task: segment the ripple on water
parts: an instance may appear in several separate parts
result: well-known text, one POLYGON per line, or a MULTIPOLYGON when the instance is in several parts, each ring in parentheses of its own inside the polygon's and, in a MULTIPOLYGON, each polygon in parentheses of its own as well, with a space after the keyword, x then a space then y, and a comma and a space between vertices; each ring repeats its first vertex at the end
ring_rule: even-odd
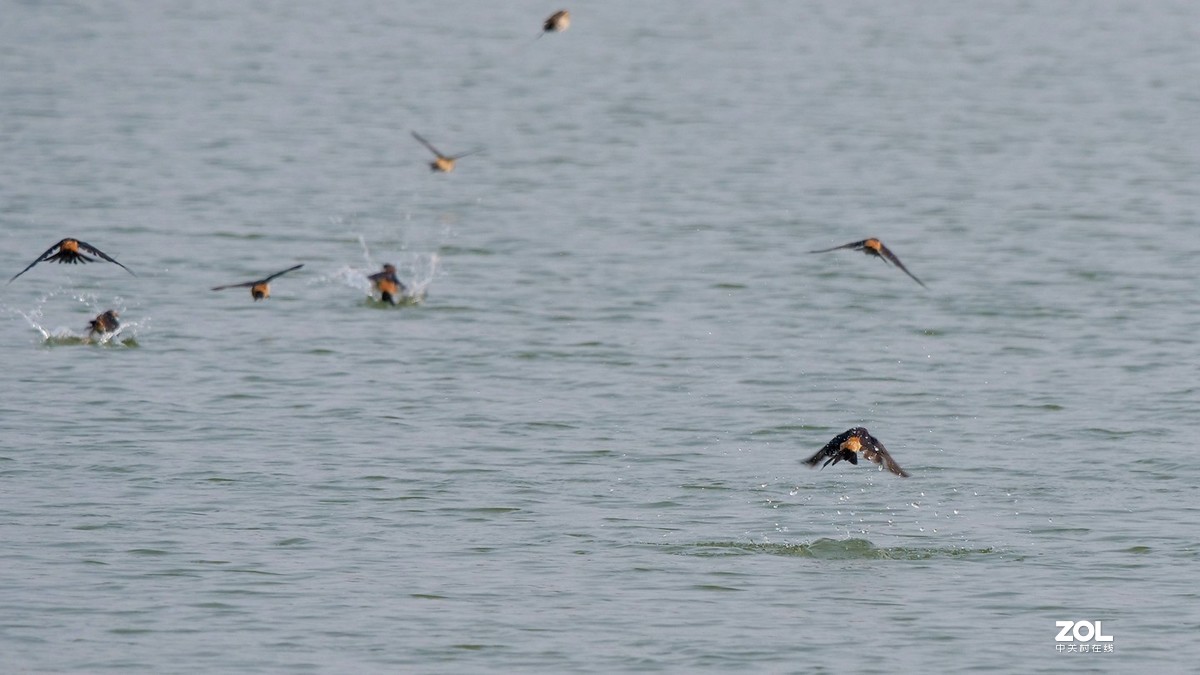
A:
POLYGON ((868 540, 859 538, 838 540, 827 538, 820 538, 808 543, 760 543, 729 541, 715 541, 686 544, 672 544, 664 547, 673 554, 709 557, 761 554, 831 560, 923 560, 935 558, 961 558, 973 556, 985 556, 999 554, 998 550, 992 547, 977 548, 957 547, 879 547, 868 540))

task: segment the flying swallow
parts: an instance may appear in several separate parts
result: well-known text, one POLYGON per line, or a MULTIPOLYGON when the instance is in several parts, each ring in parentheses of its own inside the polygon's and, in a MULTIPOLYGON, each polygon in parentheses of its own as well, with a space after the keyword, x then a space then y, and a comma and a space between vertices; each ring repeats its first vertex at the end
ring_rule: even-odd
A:
POLYGON ((367 277, 373 284, 374 288, 380 292, 382 301, 393 304, 397 304, 406 292, 406 286, 397 278, 395 265, 384 263, 382 271, 367 277))
POLYGON ((831 440, 820 450, 804 462, 815 469, 817 463, 823 458, 827 458, 822 467, 844 460, 857 466, 858 460, 857 453, 861 452, 865 459, 884 466, 891 472, 904 478, 910 475, 896 463, 879 440, 874 437, 863 427, 854 427, 838 435, 831 440))
POLYGON ((822 253, 842 249, 851 249, 861 251, 868 255, 874 256, 895 265, 923 287, 926 287, 924 283, 909 271, 893 253, 876 237, 863 240, 827 249, 813 251, 809 253, 822 253))
POLYGON ((561 10, 556 12, 546 19, 543 24, 543 33, 539 37, 549 32, 562 32, 566 30, 570 27, 571 19, 569 11, 565 10, 561 10))
POLYGON ((118 313, 114 310, 108 310, 96 316, 96 317, 89 322, 89 338, 97 334, 111 333, 119 328, 118 313))
POLYGON ((10 283, 40 262, 47 261, 75 264, 94 262, 97 259, 81 253, 81 250, 102 259, 116 264, 135 276, 133 272, 116 260, 91 245, 76 239, 65 238, 48 249, 38 258, 7 282, 10 283))
POLYGON ((450 156, 444 155, 429 142, 413 130, 412 136, 432 152, 435 156, 435 160, 430 163, 431 170, 437 172, 443 172, 448 173, 454 170, 456 161, 462 158, 480 152, 476 150, 454 156, 450 156))
POLYGON ((259 280, 213 287, 212 290, 217 291, 229 288, 242 287, 250 287, 252 296, 255 301, 265 299, 270 297, 270 290, 269 283, 276 278, 285 274, 301 268, 304 264, 299 264, 259 280))

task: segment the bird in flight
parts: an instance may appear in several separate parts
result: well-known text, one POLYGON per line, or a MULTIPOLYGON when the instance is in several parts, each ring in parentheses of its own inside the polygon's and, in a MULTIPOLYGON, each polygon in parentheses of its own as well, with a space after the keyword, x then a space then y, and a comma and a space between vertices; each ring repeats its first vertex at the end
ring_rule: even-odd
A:
POLYGON ((865 427, 854 427, 836 436, 821 449, 804 462, 814 468, 821 459, 827 459, 821 467, 844 460, 857 465, 859 452, 864 458, 885 467, 891 472, 904 478, 911 475, 901 468, 890 455, 880 441, 869 433, 865 427))
POLYGON ((462 158, 480 152, 476 150, 454 156, 448 156, 443 154, 428 141, 413 130, 412 136, 428 149, 435 155, 435 159, 430 164, 431 170, 437 172, 443 172, 448 173, 454 170, 456 161, 462 158))
POLYGON ((571 19, 569 10, 561 10, 556 12, 546 19, 543 24, 543 33, 539 37, 550 32, 562 32, 566 30, 570 27, 571 19))
POLYGON ((113 258, 85 242, 71 238, 67 238, 60 241, 48 249, 34 261, 7 282, 10 283, 40 262, 51 261, 64 264, 68 263, 75 264, 95 262, 96 258, 90 257, 88 254, 116 264, 124 269, 132 275, 137 276, 132 271, 113 258))
POLYGON ((259 280, 213 287, 212 290, 215 291, 238 287, 249 287, 251 290, 251 295, 255 301, 265 299, 270 297, 270 290, 269 283, 276 278, 283 275, 303 267, 302 263, 289 268, 275 273, 265 278, 259 280))
POLYGON ((119 327, 118 314, 115 310, 108 310, 96 316, 96 317, 89 322, 89 339, 97 334, 111 333, 119 327))
POLYGON ((380 292, 382 301, 393 304, 397 304, 403 296, 406 290, 405 285, 396 277, 396 267, 391 264, 384 264, 382 271, 368 276, 375 289, 380 292))
POLYGON ((907 269, 895 255, 876 237, 826 249, 809 252, 813 253, 821 253, 843 249, 851 249, 861 251, 868 255, 877 257, 898 267, 920 285, 926 287, 924 283, 907 269))

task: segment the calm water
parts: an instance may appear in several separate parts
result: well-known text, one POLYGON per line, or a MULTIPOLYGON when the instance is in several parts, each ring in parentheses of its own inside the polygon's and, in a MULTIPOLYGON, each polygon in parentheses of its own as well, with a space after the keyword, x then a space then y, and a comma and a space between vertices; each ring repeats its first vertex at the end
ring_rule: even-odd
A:
POLYGON ((571 30, 534 40, 554 4, 472 2, 443 8, 409 1, 328 3, 6 3, 0 23, 0 271, 6 279, 66 235, 89 242, 130 267, 38 265, 0 292, 0 542, 0 648, 6 672, 698 672, 1190 671, 1200 656, 1200 473, 1192 445, 1200 412, 1196 254, 1200 204, 1200 6, 1193 2, 863 3, 604 3, 575 7, 571 30), (800 462, 840 430, 866 424, 914 477, 843 465, 810 472, 800 462), (423 305, 385 309, 367 300, 365 276, 386 261, 429 292, 423 305), (1057 620, 1101 620, 1114 653, 1057 653, 1057 620), (860 253, 807 251, 878 235, 929 288, 860 253), (300 262, 266 302, 209 287, 256 278, 300 262), (482 148, 449 175, 431 174, 414 129, 450 155, 482 148), (88 319, 114 307, 126 326, 106 344, 82 343, 88 319))

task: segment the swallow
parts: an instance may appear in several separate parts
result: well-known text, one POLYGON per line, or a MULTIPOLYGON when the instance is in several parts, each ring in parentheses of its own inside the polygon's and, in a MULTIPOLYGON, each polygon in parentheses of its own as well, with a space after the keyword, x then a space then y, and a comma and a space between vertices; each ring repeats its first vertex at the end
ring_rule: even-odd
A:
POLYGON ((229 288, 242 287, 250 287, 252 296, 255 301, 265 299, 270 297, 270 291, 269 282, 280 276, 301 268, 304 264, 299 264, 259 280, 213 287, 212 290, 217 291, 229 288))
POLYGON ((562 32, 570 28, 571 18, 568 10, 561 10, 556 12, 546 19, 543 24, 543 32, 540 36, 550 32, 562 32))
POLYGON ((842 249, 851 249, 861 251, 868 255, 877 257, 898 267, 920 285, 927 288, 923 282, 909 271, 893 253, 877 238, 869 238, 864 240, 822 250, 810 251, 810 253, 822 253, 842 249))
POLYGON ((444 155, 429 142, 413 130, 412 136, 432 152, 435 156, 435 160, 430 163, 431 170, 435 172, 441 172, 448 173, 454 170, 456 161, 462 158, 480 152, 477 150, 454 156, 450 156, 444 155))
POLYGON ((827 458, 822 467, 844 460, 857 466, 858 460, 857 453, 862 453, 864 458, 877 464, 881 464, 891 472, 904 478, 910 475, 897 464, 879 440, 874 437, 863 427, 854 427, 838 435, 831 440, 820 450, 804 462, 815 469, 817 463, 823 458, 827 458))
POLYGON ((95 262, 97 258, 89 257, 80 250, 102 259, 116 264, 124 269, 132 275, 137 276, 133 272, 116 260, 91 245, 76 239, 65 238, 48 249, 39 257, 19 273, 13 276, 7 283, 10 283, 17 278, 39 263, 45 261, 53 261, 59 263, 77 264, 91 262, 95 262))
POLYGON ((391 264, 384 264, 382 271, 367 277, 373 284, 374 288, 380 292, 382 301, 396 305, 407 291, 405 285, 397 279, 395 266, 391 264))
POLYGON ((114 332, 120 325, 118 318, 118 313, 114 310, 108 310, 96 316, 96 317, 89 322, 89 339, 95 335, 114 332))

